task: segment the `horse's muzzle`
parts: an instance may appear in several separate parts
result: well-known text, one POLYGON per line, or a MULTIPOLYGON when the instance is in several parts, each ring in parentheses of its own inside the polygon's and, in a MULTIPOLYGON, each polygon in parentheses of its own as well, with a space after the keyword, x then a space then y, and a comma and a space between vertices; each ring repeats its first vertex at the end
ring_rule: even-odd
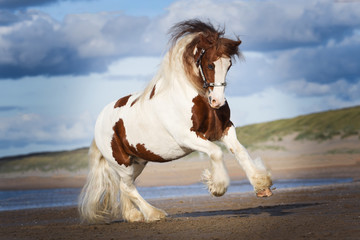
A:
POLYGON ((225 103, 225 99, 222 101, 217 100, 219 99, 213 98, 210 96, 209 97, 209 104, 211 108, 218 109, 224 105, 225 103))

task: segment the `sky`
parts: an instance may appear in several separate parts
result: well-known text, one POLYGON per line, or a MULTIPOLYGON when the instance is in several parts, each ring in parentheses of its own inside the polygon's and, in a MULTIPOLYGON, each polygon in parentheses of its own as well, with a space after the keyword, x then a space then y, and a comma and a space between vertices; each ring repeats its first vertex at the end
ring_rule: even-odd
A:
POLYGON ((44 151, 69 150, 90 145, 93 135, 93 129, 98 114, 105 105, 125 95, 143 90, 154 74, 168 48, 168 29, 179 21, 195 18, 211 22, 216 26, 226 27, 226 37, 233 38, 239 36, 242 41, 240 48, 245 58, 236 61, 228 74, 226 94, 231 110, 232 121, 238 126, 286 118, 316 112, 360 105, 360 1, 352 0, 281 0, 277 1, 209 0, 162 0, 140 1, 104 0, 0 0, 0 157, 44 151))

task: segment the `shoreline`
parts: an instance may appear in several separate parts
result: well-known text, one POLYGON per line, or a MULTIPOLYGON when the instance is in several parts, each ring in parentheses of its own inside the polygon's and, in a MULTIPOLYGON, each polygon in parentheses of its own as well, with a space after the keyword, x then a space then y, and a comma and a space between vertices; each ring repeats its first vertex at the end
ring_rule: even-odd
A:
MULTIPOLYGON (((77 206, 77 200, 82 188, 53 188, 51 189, 19 190, 0 190, 0 212, 16 210, 40 209, 42 208, 73 207, 77 206)), ((211 196, 203 183, 195 183, 197 184, 175 186, 138 187, 138 190, 142 197, 148 201, 157 200, 164 200, 172 198, 211 196)), ((353 178, 327 178, 325 179, 279 179, 275 181, 272 189, 276 191, 277 190, 290 189, 294 190, 306 187, 337 186, 340 184, 353 183, 353 178)), ((236 193, 241 194, 249 193, 248 194, 254 193, 253 188, 247 180, 240 181, 232 181, 226 193, 227 195, 236 193)))
MULTIPOLYGON (((282 157, 269 155, 263 159, 267 166, 271 166, 270 170, 274 180, 280 179, 341 178, 353 178, 354 181, 360 180, 360 154, 340 154, 333 156, 312 155, 306 156, 290 156, 282 157)), ((140 187, 179 185, 189 185, 201 182, 202 171, 210 166, 208 159, 192 158, 194 159, 183 159, 165 163, 149 163, 136 181, 136 185, 140 187)), ((4 176, 0 175, 0 190, 21 190, 38 189, 61 188, 81 188, 84 184, 86 180, 86 170, 76 173, 62 171, 43 176, 41 172, 37 172, 32 175, 25 175, 23 178, 21 173, 11 174, 4 176)), ((225 161, 231 181, 238 181, 246 179, 244 171, 228 153, 225 157, 225 161)), ((266 156, 264 153, 260 155, 266 156)))
MULTIPOLYGON (((0 191, 13 190, 33 190, 42 189, 65 188, 82 188, 86 179, 86 175, 80 176, 37 176, 17 177, 13 178, 9 177, 6 178, 0 177, 0 191)), ((351 178, 355 181, 360 180, 359 171, 360 173, 360 164, 354 165, 342 165, 330 167, 292 169, 278 170, 272 171, 273 181, 289 179, 306 179, 351 178)), ((198 175, 193 175, 185 179, 178 180, 167 176, 165 181, 162 176, 155 177, 146 175, 147 176, 140 176, 136 182, 136 186, 141 187, 177 186, 191 185, 192 184, 201 183, 201 171, 199 171, 198 175)), ((231 182, 246 180, 244 173, 242 171, 234 173, 229 171, 231 182)), ((175 170, 169 174, 185 174, 175 170)))

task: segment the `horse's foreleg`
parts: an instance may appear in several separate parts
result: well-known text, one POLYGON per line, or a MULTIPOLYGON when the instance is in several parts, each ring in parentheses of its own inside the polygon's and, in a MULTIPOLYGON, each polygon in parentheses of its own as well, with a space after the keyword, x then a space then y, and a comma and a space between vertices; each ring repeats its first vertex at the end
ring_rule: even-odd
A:
POLYGON ((210 157, 211 169, 204 170, 202 178, 205 183, 207 184, 209 192, 214 196, 221 196, 225 194, 229 185, 230 181, 227 170, 224 163, 223 158, 223 154, 221 148, 215 144, 209 141, 196 136, 197 137, 191 139, 191 142, 187 144, 188 147, 194 150, 206 153, 210 157))
POLYGON ((248 178, 250 182, 253 186, 257 196, 262 197, 267 197, 272 195, 270 188, 272 184, 271 175, 269 171, 265 167, 261 159, 259 158, 252 160, 246 149, 242 146, 238 140, 236 134, 235 126, 231 126, 221 139, 225 144, 231 153, 232 152, 235 156, 239 163, 245 171, 248 178))

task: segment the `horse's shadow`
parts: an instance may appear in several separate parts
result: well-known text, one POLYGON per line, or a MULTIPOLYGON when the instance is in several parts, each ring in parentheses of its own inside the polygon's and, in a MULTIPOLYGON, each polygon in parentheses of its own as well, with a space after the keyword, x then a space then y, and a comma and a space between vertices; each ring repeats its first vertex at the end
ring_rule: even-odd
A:
POLYGON ((290 210, 319 205, 322 203, 298 203, 296 204, 277 205, 273 206, 261 206, 253 208, 242 209, 234 210, 222 210, 214 211, 194 212, 184 213, 171 215, 172 218, 190 218, 203 217, 218 216, 241 217, 248 217, 252 215, 259 215, 263 213, 267 213, 271 216, 283 216, 288 215, 296 213, 290 210))

